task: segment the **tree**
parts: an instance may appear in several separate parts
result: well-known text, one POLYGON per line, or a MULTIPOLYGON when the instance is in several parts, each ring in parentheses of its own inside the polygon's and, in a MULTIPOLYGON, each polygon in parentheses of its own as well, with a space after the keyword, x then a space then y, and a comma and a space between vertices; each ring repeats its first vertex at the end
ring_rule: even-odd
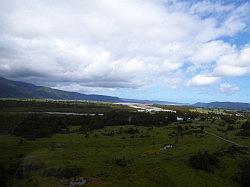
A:
POLYGON ((206 151, 204 153, 200 152, 199 152, 196 154, 191 156, 190 159, 190 163, 193 168, 197 169, 206 170, 206 171, 210 170, 214 167, 219 163, 219 160, 216 155, 210 154, 206 151))
POLYGON ((250 159, 249 159, 245 161, 241 164, 241 167, 240 165, 241 171, 239 177, 239 181, 243 186, 248 187, 250 186, 250 159))
POLYGON ((250 120, 249 119, 244 123, 242 124, 241 129, 241 130, 237 135, 250 137, 250 120))
POLYGON ((0 165, 0 182, 1 186, 5 187, 4 186, 6 185, 6 172, 3 166, 2 165, 1 163, 0 165))

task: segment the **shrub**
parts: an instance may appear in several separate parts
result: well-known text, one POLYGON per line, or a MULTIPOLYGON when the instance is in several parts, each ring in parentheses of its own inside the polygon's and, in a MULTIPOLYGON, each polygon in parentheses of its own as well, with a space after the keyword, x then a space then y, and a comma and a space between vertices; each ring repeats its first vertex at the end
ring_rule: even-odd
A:
POLYGON ((130 160, 129 160, 124 157, 115 157, 113 160, 114 163, 119 166, 124 167, 128 166, 128 165, 130 162, 130 160))
POLYGON ((183 130, 182 126, 178 125, 177 128, 178 131, 182 131, 183 130))
POLYGON ((128 128, 130 129, 124 130, 125 133, 130 134, 134 134, 139 133, 139 130, 134 128, 128 128))
POLYGON ((250 120, 247 120, 246 122, 242 124, 241 128, 244 129, 250 129, 250 120))
POLYGON ((6 178, 7 180, 6 176, 6 172, 3 166, 2 165, 1 163, 0 166, 0 182, 1 186, 5 187, 4 186, 6 185, 6 178))
POLYGON ((16 159, 11 162, 8 168, 8 175, 13 176, 11 177, 15 177, 19 179, 20 179, 24 178, 24 174, 23 161, 22 157, 20 157, 16 159))
POLYGON ((231 131, 235 130, 234 126, 233 125, 229 125, 228 127, 227 125, 227 130, 231 131))
POLYGON ((250 120, 247 120, 246 122, 242 124, 241 129, 242 130, 238 133, 236 134, 240 136, 250 137, 250 120))
POLYGON ((238 176, 238 179, 241 184, 246 187, 249 187, 250 185, 250 159, 249 159, 245 161, 240 165, 240 170, 241 170, 238 176))
POLYGON ((217 155, 222 156, 228 154, 226 155, 234 156, 238 154, 247 154, 248 148, 244 147, 241 147, 233 145, 226 148, 223 148, 216 153, 217 155))
POLYGON ((206 171, 210 170, 214 167, 218 165, 219 161, 218 157, 212 154, 209 154, 206 150, 204 153, 200 152, 199 152, 196 154, 190 157, 190 163, 193 168, 197 169, 206 170, 206 171))
POLYGON ((73 168, 50 168, 43 171, 43 175, 48 176, 54 176, 58 178, 69 178, 79 176, 82 171, 83 173, 83 168, 71 167, 73 168))

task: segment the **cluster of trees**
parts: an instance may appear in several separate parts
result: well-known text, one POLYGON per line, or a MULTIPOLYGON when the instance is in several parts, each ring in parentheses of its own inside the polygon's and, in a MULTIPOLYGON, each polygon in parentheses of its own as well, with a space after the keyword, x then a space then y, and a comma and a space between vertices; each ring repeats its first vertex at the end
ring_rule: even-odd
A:
POLYGON ((248 187, 250 186, 250 159, 243 161, 243 163, 241 163, 240 168, 241 171, 240 172, 238 176, 238 180, 243 186, 248 187))
POLYGON ((101 116, 90 116, 68 115, 60 115, 38 114, 30 114, 25 118, 11 130, 11 133, 17 136, 24 137, 22 138, 33 139, 40 138, 49 136, 56 133, 68 133, 69 131, 69 126, 82 126, 82 130, 86 130, 88 131, 90 130, 103 128, 104 126, 102 123, 103 120, 101 116))
POLYGON ((9 182, 14 180, 15 179, 25 179, 29 182, 29 186, 37 186, 39 185, 35 183, 38 181, 35 181, 30 178, 33 172, 35 171, 40 173, 41 175, 50 177, 53 176, 57 178, 67 178, 76 177, 83 173, 84 172, 84 168, 77 166, 73 166, 53 167, 47 167, 47 165, 43 162, 24 164, 23 159, 24 159, 23 155, 20 155, 20 156, 12 158, 10 164, 6 167, 5 168, 1 162, 0 165, 0 186, 2 187, 9 186, 9 182))
POLYGON ((2 164, 0 162, 0 182, 1 186, 5 187, 4 186, 6 185, 7 176, 6 175, 6 171, 2 164))
POLYGON ((118 111, 114 111, 112 112, 106 113, 104 117, 104 124, 108 126, 117 125, 133 125, 152 126, 163 126, 173 122, 176 122, 177 120, 177 116, 175 113, 169 112, 148 113, 140 112, 119 111, 118 111))
POLYGON ((160 106, 161 108, 168 109, 176 111, 176 112, 178 116, 179 117, 183 119, 183 121, 179 123, 192 123, 193 120, 202 119, 204 120, 209 118, 210 116, 209 114, 203 113, 197 111, 191 110, 189 109, 193 109, 191 107, 183 106, 178 106, 171 105, 167 106, 160 106))
POLYGON ((8 164, 1 162, 0 165, 0 186, 3 187, 8 186, 8 182, 14 178, 21 179, 25 178, 24 177, 23 168, 22 170, 23 155, 19 155, 16 157, 11 157, 10 156, 11 160, 10 164, 8 164))
POLYGON ((70 178, 78 176, 82 173, 83 173, 84 169, 85 168, 80 168, 76 166, 74 167, 57 168, 49 168, 42 170, 42 174, 46 176, 53 176, 59 178, 70 178))
POLYGON ((0 112, 0 134, 7 134, 11 133, 11 132, 15 126, 25 119, 28 116, 22 113, 14 113, 4 112, 0 112))
POLYGON ((0 111, 35 111, 39 112, 40 111, 55 111, 68 112, 89 113, 102 113, 109 112, 113 110, 113 108, 118 109, 122 108, 121 107, 108 104, 100 103, 83 102, 77 101, 67 101, 47 100, 36 100, 28 99, 26 100, 0 100, 0 111))
POLYGON ((221 113, 220 118, 220 119, 224 121, 224 123, 229 124, 235 124, 235 123, 237 120, 239 118, 234 115, 222 115, 221 113))
POLYGON ((29 115, 14 128, 12 133, 17 136, 20 136, 24 138, 31 139, 46 137, 54 133, 57 133, 62 131, 62 129, 66 129, 67 131, 67 121, 62 118, 58 116, 42 115, 32 114, 30 115, 29 115))
POLYGON ((250 119, 249 119, 244 123, 242 124, 241 129, 241 130, 237 135, 243 136, 250 137, 250 119))
POLYGON ((200 126, 188 125, 178 125, 174 127, 175 131, 174 131, 168 135, 171 137, 181 136, 186 135, 190 135, 194 134, 197 137, 203 137, 205 133, 204 128, 204 126, 200 126))
POLYGON ((215 155, 214 154, 210 154, 206 151, 204 152, 199 152, 196 154, 191 156, 190 159, 190 163, 193 168, 198 169, 204 170, 207 171, 211 170, 213 167, 217 166, 219 162, 219 158, 215 155))
POLYGON ((132 161, 124 157, 116 157, 114 158, 113 159, 113 163, 119 166, 124 167, 128 166, 131 162, 132 161))
POLYGON ((123 131, 126 133, 129 134, 136 134, 140 132, 139 129, 135 128, 129 128, 123 131))
POLYGON ((153 113, 155 114, 138 112, 120 111, 111 111, 113 112, 109 112, 102 116, 94 116, 83 122, 81 129, 81 131, 85 131, 85 132, 90 130, 103 128, 105 126, 127 125, 148 126, 163 126, 177 121, 177 117, 175 113, 165 112, 153 113))
POLYGON ((85 132, 91 131, 91 130, 104 128, 104 126, 127 125, 155 126, 162 126, 176 121, 176 113, 162 112, 153 114, 149 113, 144 113, 124 111, 117 111, 108 112, 104 115, 87 116, 73 115, 60 115, 38 114, 34 113, 28 115, 17 124, 10 130, 12 134, 25 138, 32 139, 46 137, 51 135, 55 133, 65 133, 69 132, 69 126, 81 126, 80 131, 85 132))

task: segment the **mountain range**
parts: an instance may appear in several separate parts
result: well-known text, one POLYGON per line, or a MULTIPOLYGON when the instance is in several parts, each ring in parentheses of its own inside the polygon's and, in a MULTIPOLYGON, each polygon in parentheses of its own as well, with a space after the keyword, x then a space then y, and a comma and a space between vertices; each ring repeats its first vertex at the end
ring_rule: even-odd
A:
POLYGON ((1 77, 0 78, 0 98, 36 98, 51 99, 72 100, 85 100, 92 101, 113 102, 139 103, 148 104, 175 104, 177 105, 178 103, 162 101, 139 100, 133 99, 127 99, 111 96, 102 95, 90 94, 84 94, 75 92, 71 92, 55 89, 49 87, 39 86, 34 85, 34 84, 17 81, 11 80, 1 77))
POLYGON ((250 110, 250 103, 228 102, 222 102, 200 103, 196 103, 192 105, 184 103, 180 103, 164 101, 150 100, 146 100, 128 99, 111 96, 91 94, 84 94, 75 92, 71 92, 55 89, 49 87, 39 86, 29 83, 11 80, 1 77, 0 78, 0 98, 37 98, 48 99, 71 100, 82 100, 95 101, 121 103, 135 103, 150 104, 173 105, 186 105, 195 107, 212 108, 234 109, 237 110, 250 110))
POLYGON ((99 101, 116 102, 120 102, 121 100, 120 98, 116 97, 101 95, 87 94, 83 94, 75 92, 70 92, 51 88, 42 86, 37 86, 33 84, 17 81, 9 80, 2 77, 0 77, 0 98, 36 98, 53 99, 74 100, 82 100, 99 101))
POLYGON ((192 106, 196 107, 209 108, 220 108, 225 109, 242 110, 250 110, 250 103, 233 102, 217 102, 203 103, 199 102, 192 105, 192 106))

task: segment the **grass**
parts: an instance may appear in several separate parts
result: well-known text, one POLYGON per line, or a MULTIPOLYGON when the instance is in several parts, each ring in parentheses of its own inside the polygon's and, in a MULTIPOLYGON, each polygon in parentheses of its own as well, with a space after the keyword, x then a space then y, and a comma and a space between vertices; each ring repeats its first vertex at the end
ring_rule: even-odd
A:
MULTIPOLYGON (((82 170, 79 175, 88 179, 87 186, 174 186, 178 187, 187 186, 240 186, 232 178, 236 173, 238 169, 238 165, 242 159, 250 155, 238 155, 235 159, 229 155, 225 155, 220 158, 220 166, 211 172, 192 169, 189 164, 189 157, 200 150, 207 150, 212 153, 229 146, 229 144, 215 137, 209 135, 199 138, 192 135, 185 135, 178 138, 178 142, 172 149, 164 150, 163 148, 165 144, 173 144, 176 140, 168 135, 168 134, 174 131, 174 124, 164 127, 155 127, 151 130, 147 127, 131 127, 139 129, 140 133, 132 134, 126 133, 120 134, 116 132, 123 132, 131 126, 125 126, 105 127, 104 129, 92 131, 87 138, 82 134, 76 132, 77 127, 71 127, 71 134, 57 134, 47 138, 38 139, 34 141, 24 140, 20 144, 20 138, 7 135, 0 135, 0 160, 7 168, 17 157, 23 157, 23 165, 27 167, 33 165, 35 169, 28 173, 28 178, 19 180, 12 181, 12 186, 60 186, 60 180, 56 177, 44 175, 44 171, 48 171, 60 168, 81 168, 82 170), (120 165, 114 162, 114 158, 126 158, 126 165, 120 165), (116 133, 112 136, 105 136, 105 133, 113 131, 116 133)), ((245 145, 249 145, 249 139, 240 139, 235 137, 235 130, 226 135, 227 138, 233 139, 245 145)), ((215 130, 218 126, 210 124, 210 130, 220 135, 225 136, 224 134, 215 130)))

